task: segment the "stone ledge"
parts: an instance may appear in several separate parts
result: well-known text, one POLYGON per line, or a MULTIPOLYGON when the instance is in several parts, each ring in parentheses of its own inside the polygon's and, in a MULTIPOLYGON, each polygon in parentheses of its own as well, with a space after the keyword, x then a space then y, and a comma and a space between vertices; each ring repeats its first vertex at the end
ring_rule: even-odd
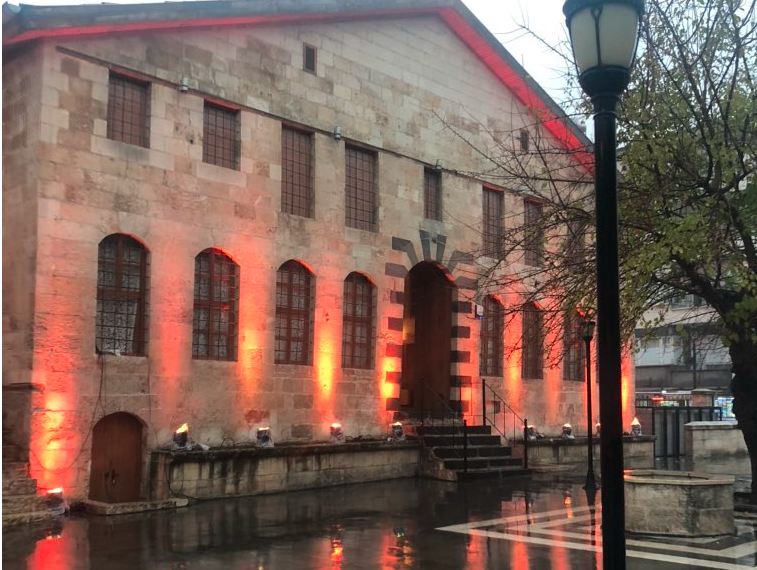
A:
POLYGON ((189 500, 185 498, 171 498, 166 500, 156 501, 144 501, 120 503, 107 503, 90 500, 85 500, 76 504, 81 506, 86 513, 97 515, 109 515, 128 514, 156 510, 185 507, 189 504, 189 500))
POLYGON ((418 441, 412 439, 400 442, 389 441, 383 440, 370 440, 350 441, 336 444, 327 442, 313 443, 283 443, 271 448, 266 448, 254 446, 239 446, 223 448, 212 448, 208 450, 179 451, 167 449, 159 449, 152 451, 153 454, 167 456, 173 462, 207 460, 220 460, 247 457, 268 458, 288 456, 304 456, 375 451, 379 450, 418 449, 418 441))

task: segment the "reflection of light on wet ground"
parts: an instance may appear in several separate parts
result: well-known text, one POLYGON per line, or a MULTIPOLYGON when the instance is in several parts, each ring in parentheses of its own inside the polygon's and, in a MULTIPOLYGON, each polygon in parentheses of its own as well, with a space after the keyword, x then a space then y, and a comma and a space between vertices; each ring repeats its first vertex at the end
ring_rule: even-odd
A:
MULTIPOLYGON (((494 570, 595 570, 601 567, 601 511, 590 506, 592 500, 577 486, 559 481, 545 483, 527 479, 490 482, 448 483, 409 479, 223 501, 199 502, 185 509, 112 517, 68 517, 61 528, 29 534, 25 539, 3 533, 3 570, 400 570, 407 569, 494 570)), ((737 536, 718 539, 644 539, 628 537, 629 570, 697 570, 742 570, 755 567, 755 524, 739 520, 737 536)))
MULTIPOLYGON (((440 530, 512 541, 517 545, 534 545, 550 547, 551 568, 557 570, 570 570, 570 565, 567 556, 567 550, 579 550, 601 553, 601 538, 596 519, 601 520, 601 508, 589 506, 568 509, 564 501, 564 509, 538 513, 532 516, 518 515, 501 519, 494 519, 438 528, 440 530)), ((673 537, 640 539, 629 538, 626 542, 628 557, 667 563, 724 570, 739 570, 755 567, 757 523, 742 521, 737 527, 737 535, 717 538, 677 538, 673 537)), ((601 558, 595 555, 595 562, 601 558)))

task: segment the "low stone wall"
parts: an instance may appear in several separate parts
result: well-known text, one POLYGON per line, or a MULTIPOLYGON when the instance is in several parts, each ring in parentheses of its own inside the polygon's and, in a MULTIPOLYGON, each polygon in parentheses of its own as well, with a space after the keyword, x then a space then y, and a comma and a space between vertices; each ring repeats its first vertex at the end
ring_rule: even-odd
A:
POLYGON ((707 473, 751 476, 750 461, 743 435, 736 422, 729 421, 693 422, 684 425, 685 449, 687 464, 691 470, 707 473))
POLYGON ((283 445, 272 448, 245 447, 219 448, 206 451, 181 451, 159 450, 152 452, 150 471, 150 501, 163 500, 173 496, 184 496, 192 498, 216 498, 251 495, 416 476, 418 472, 419 448, 416 440, 402 442, 366 441, 337 444, 317 444, 283 445))
MULTIPOLYGON (((550 470, 562 468, 566 470, 585 466, 588 459, 588 439, 584 437, 578 437, 574 439, 548 438, 528 442, 528 468, 535 470, 550 470)), ((654 467, 654 442, 655 436, 625 436, 623 440, 624 448, 624 469, 642 469, 654 467)), ((600 469, 600 447, 598 438, 594 438, 593 452, 595 463, 594 468, 597 473, 600 469)), ((523 456, 523 444, 522 440, 516 443, 518 455, 523 456)))
POLYGON ((624 477, 626 530, 634 533, 676 536, 713 536, 733 534, 735 530, 734 520, 733 477, 692 472, 674 471, 637 470, 626 472, 624 477))

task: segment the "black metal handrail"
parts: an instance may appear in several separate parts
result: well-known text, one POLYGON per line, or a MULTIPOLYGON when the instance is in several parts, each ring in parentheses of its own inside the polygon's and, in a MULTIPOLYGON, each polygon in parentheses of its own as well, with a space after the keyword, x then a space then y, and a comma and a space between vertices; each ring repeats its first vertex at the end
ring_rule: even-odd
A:
POLYGON ((427 419, 431 423, 435 418, 434 409, 428 410, 426 407, 426 392, 430 392, 434 397, 437 407, 440 411, 441 426, 446 426, 449 419, 451 427, 460 426, 463 434, 463 451, 462 456, 458 451, 456 446, 452 445, 452 451, 457 458, 463 460, 463 469, 466 474, 468 470, 468 439, 467 420, 461 417, 461 412, 453 410, 441 395, 435 391, 431 385, 424 379, 420 379, 420 383, 423 389, 421 393, 421 426, 425 427, 427 419))
MULTIPOLYGON (((501 431, 496 424, 496 418, 497 410, 493 412, 494 417, 490 420, 490 424, 504 439, 509 439, 506 434, 507 428, 506 423, 507 419, 504 409, 508 410, 512 415, 520 421, 523 427, 524 455, 524 468, 528 468, 528 423, 526 418, 522 418, 491 386, 487 385, 485 378, 481 377, 482 391, 482 419, 483 425, 487 425, 487 389, 494 398, 493 402, 500 402, 503 408, 503 426, 501 431)), ((513 421, 513 440, 515 439, 516 429, 516 425, 513 421)))

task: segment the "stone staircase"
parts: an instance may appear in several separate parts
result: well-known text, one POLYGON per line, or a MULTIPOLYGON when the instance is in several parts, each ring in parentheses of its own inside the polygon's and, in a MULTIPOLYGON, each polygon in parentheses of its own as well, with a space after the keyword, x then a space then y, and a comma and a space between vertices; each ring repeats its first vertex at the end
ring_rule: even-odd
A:
POLYGON ((46 497, 38 496, 36 480, 30 478, 28 474, 28 463, 19 461, 6 461, 4 458, 2 466, 2 527, 14 525, 51 520, 55 515, 48 509, 46 497))
POLYGON ((523 468, 523 459, 512 457, 512 447, 502 445, 500 436, 492 433, 491 425, 468 426, 467 459, 467 471, 465 470, 466 462, 464 458, 465 446, 462 426, 458 425, 427 425, 414 428, 424 449, 423 469, 425 475, 445 480, 462 480, 476 478, 512 476, 528 474, 529 470, 523 468))

